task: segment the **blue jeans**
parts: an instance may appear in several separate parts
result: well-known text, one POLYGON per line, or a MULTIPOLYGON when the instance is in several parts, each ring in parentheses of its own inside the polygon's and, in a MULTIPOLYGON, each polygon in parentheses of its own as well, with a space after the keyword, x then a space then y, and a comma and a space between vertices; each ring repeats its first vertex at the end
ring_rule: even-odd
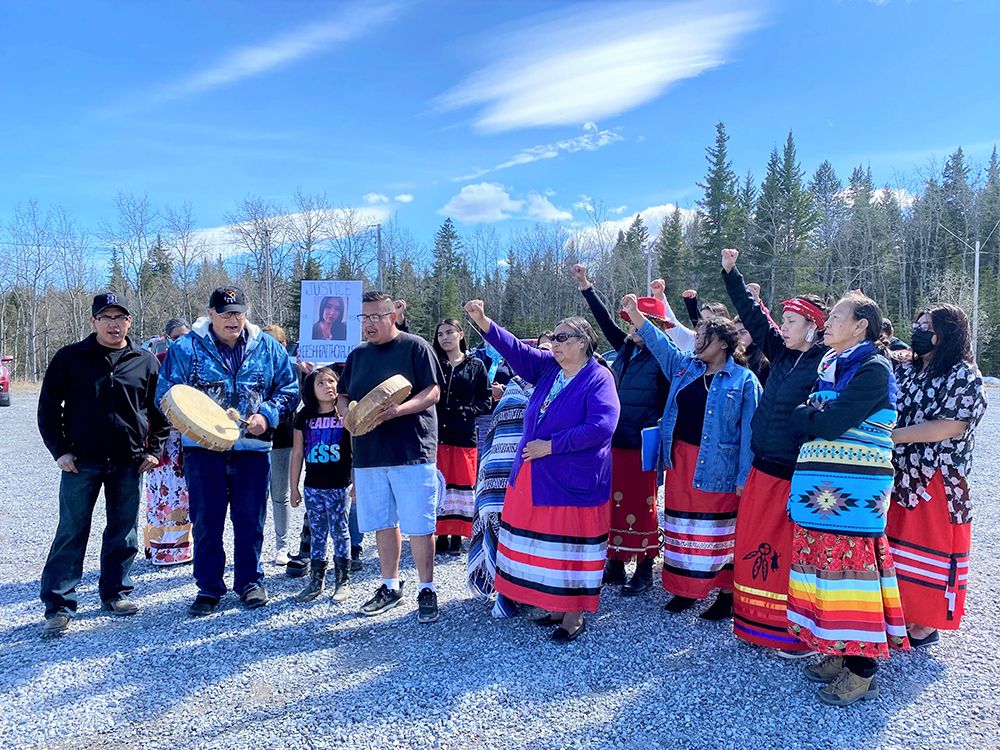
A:
POLYGON ((232 523, 234 540, 234 590, 241 595, 251 588, 263 582, 263 570, 260 562, 269 486, 269 453, 261 451, 233 451, 218 452, 184 446, 184 467, 189 491, 191 520, 193 525, 194 553, 193 573, 200 594, 219 600, 227 591, 223 577, 226 561, 223 538, 227 509, 232 523))
POLYGON ((350 542, 352 547, 357 547, 361 546, 364 536, 359 527, 357 513, 357 503, 352 501, 349 513, 349 526, 350 542))
POLYGON ((59 519, 55 537, 41 576, 41 600, 44 604, 47 618, 60 614, 71 616, 77 611, 76 588, 81 581, 86 547, 91 528, 93 513, 100 490, 104 488, 107 521, 102 540, 99 585, 101 601, 110 601, 131 594, 134 588, 130 575, 131 566, 138 549, 136 522, 140 497, 139 460, 115 467, 110 464, 77 462, 78 473, 62 472, 59 493, 59 519))

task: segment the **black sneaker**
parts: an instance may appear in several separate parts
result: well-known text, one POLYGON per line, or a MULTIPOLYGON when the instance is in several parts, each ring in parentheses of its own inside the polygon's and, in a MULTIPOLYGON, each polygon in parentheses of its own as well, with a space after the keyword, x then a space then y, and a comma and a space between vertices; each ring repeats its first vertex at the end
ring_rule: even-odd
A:
POLYGON ((137 605, 126 597, 119 597, 118 599, 102 601, 102 609, 109 612, 114 615, 121 617, 135 615, 139 609, 137 605))
POLYGON ((422 588, 418 594, 418 623, 432 623, 438 620, 439 616, 439 612, 436 592, 428 588, 422 588))
POLYGON ((254 584, 243 593, 240 598, 246 609, 251 610, 265 606, 268 602, 268 596, 266 590, 262 584, 254 584))
POLYGON ((372 616, 380 614, 397 606, 402 602, 402 592, 403 582, 400 580, 400 588, 396 590, 391 590, 383 583, 377 590, 374 596, 362 605, 360 613, 365 616, 372 616))
POLYGON ((286 568, 286 574, 288 577, 297 578, 303 577, 309 572, 310 560, 308 556, 304 556, 300 554, 290 556, 286 568))
POLYGON ((219 604, 219 600, 202 594, 199 594, 190 606, 188 610, 189 615, 195 617, 206 616, 213 613, 217 609, 219 604))
POLYGON ((352 545, 351 550, 350 572, 357 572, 363 569, 363 565, 361 558, 363 550, 361 545, 352 545))

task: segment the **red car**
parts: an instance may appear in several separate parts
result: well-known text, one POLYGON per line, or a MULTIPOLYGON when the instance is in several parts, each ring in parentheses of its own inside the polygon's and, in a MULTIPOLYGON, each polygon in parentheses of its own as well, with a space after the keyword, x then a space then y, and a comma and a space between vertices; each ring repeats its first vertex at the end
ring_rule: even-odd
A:
POLYGON ((11 374, 8 365, 8 363, 13 361, 13 357, 8 355, 0 358, 0 406, 11 406, 11 395, 10 391, 11 385, 11 374))

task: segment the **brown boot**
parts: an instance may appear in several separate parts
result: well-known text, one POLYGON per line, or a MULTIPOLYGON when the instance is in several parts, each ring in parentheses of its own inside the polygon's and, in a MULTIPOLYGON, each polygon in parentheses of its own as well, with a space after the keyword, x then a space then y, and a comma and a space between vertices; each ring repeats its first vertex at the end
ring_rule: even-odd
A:
POLYGON ((868 677, 860 677, 846 668, 828 685, 816 692, 820 700, 828 705, 841 706, 848 706, 862 700, 872 700, 879 697, 879 688, 874 676, 868 677))
POLYGON ((845 670, 843 657, 835 655, 829 655, 824 657, 821 661, 815 664, 806 665, 803 669, 804 674, 809 681, 820 683, 831 683, 841 672, 845 670))

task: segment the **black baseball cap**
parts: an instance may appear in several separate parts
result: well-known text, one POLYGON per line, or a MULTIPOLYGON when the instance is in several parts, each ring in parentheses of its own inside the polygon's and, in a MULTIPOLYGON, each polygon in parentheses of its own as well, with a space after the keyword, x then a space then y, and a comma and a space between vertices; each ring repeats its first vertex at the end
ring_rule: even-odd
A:
POLYGON ((95 317, 108 307, 117 307, 123 310, 128 315, 132 315, 128 309, 124 297, 114 292, 103 292, 93 297, 92 308, 92 316, 95 317))
POLYGON ((226 287, 215 289, 210 296, 209 307, 218 313, 235 312, 246 312, 248 308, 244 294, 242 290, 236 287, 226 287))

